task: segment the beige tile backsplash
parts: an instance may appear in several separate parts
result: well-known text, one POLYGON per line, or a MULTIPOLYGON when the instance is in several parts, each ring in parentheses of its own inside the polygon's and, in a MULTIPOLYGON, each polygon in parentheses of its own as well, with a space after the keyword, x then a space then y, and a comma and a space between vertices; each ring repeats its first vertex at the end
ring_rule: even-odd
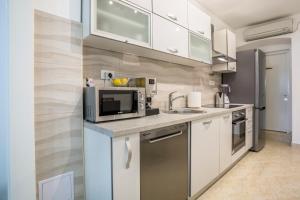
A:
MULTIPOLYGON (((83 77, 89 77, 94 79, 96 83, 104 85, 104 81, 100 80, 101 70, 110 70, 115 71, 115 76, 136 77, 156 77, 158 84, 158 94, 154 97, 153 102, 154 106, 164 110, 168 108, 168 93, 174 91, 178 91, 177 95, 187 94, 191 91, 198 91, 202 92, 202 105, 207 104, 214 103, 214 95, 221 81, 221 76, 217 74, 211 75, 210 67, 203 67, 195 68, 146 58, 102 50, 84 46, 83 49, 83 77), (215 82, 215 86, 210 86, 209 83, 210 80, 215 82)), ((179 99, 174 102, 174 107, 183 107, 186 103, 183 99, 179 99)), ((109 86, 111 82, 106 82, 105 85, 109 86)))

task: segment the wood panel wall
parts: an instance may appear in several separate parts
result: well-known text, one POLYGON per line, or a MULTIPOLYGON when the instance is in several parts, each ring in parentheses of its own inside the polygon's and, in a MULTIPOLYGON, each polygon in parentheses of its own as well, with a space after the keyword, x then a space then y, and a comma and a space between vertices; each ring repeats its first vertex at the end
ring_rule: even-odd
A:
POLYGON ((36 155, 36 175, 37 183, 42 180, 70 171, 74 171, 75 197, 76 200, 84 199, 83 134, 82 97, 82 24, 39 11, 35 11, 35 33, 34 37, 35 45, 35 106, 35 133, 36 155))

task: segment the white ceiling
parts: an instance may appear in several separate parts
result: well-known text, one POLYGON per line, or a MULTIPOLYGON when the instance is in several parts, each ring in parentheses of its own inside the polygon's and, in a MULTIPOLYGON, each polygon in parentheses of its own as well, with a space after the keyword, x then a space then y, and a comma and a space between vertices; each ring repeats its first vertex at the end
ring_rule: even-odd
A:
POLYGON ((282 17, 288 16, 293 14, 300 13, 300 0, 198 0, 198 2, 209 10, 229 25, 234 28, 238 28, 253 24, 272 19, 282 17))

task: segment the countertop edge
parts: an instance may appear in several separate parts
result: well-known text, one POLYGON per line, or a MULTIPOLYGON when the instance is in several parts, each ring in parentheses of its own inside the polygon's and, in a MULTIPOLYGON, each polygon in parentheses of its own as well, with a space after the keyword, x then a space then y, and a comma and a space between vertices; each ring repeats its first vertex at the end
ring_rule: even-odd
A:
MULTIPOLYGON (((237 110, 246 109, 254 106, 251 104, 247 104, 240 107, 238 107, 230 109, 220 109, 219 111, 210 113, 202 114, 194 114, 189 117, 186 117, 182 119, 178 119, 166 122, 159 122, 155 124, 146 125, 142 127, 136 127, 128 129, 120 130, 115 131, 107 128, 101 127, 102 123, 93 123, 86 121, 84 121, 84 128, 87 128, 108 136, 112 138, 115 138, 130 135, 132 134, 146 131, 159 128, 176 124, 185 123, 193 121, 198 120, 215 117, 221 115, 228 113, 231 113, 237 110)), ((173 115, 175 114, 171 114, 169 115, 173 115)))

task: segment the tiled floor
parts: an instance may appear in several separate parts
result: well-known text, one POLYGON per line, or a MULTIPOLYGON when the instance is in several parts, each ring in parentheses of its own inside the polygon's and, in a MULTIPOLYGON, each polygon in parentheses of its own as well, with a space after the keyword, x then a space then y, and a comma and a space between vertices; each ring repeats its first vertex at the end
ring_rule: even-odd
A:
POLYGON ((251 152, 243 159, 230 171, 223 177, 197 200, 300 200, 300 145, 289 146, 288 144, 271 139, 267 139, 267 143, 264 149, 258 153, 251 152))

